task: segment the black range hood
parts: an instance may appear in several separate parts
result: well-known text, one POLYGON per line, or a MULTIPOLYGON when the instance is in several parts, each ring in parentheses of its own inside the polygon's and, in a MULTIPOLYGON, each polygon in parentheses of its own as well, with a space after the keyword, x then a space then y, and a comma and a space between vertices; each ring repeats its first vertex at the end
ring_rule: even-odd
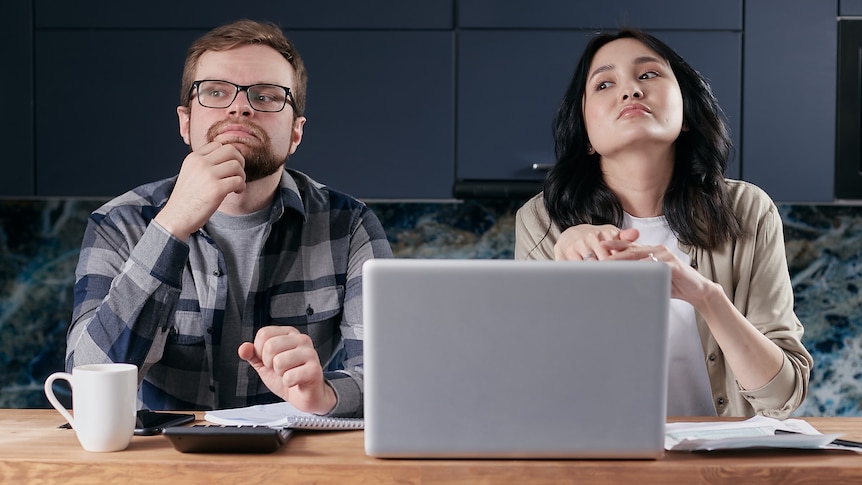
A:
POLYGON ((454 185, 453 194, 456 199, 490 199, 513 200, 526 200, 539 193, 542 189, 543 180, 467 180, 463 179, 456 181, 454 185))

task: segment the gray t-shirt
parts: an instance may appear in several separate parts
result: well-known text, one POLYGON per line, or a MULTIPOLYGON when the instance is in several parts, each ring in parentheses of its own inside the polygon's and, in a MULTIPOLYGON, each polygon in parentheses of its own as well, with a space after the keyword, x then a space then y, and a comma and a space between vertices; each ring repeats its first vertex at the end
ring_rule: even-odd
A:
POLYGON ((240 332, 241 324, 245 319, 252 320, 251 312, 254 302, 247 302, 253 279, 258 275, 257 260, 268 232, 268 222, 270 207, 250 214, 235 216, 216 211, 205 226, 205 230, 213 239, 224 254, 228 281, 228 295, 223 324, 219 335, 212 336, 220 339, 219 354, 214 356, 214 375, 218 383, 217 403, 219 408, 241 407, 246 405, 246 398, 235 395, 235 390, 240 387, 236 381, 243 373, 238 370, 248 364, 238 358, 237 349, 241 342, 240 332))

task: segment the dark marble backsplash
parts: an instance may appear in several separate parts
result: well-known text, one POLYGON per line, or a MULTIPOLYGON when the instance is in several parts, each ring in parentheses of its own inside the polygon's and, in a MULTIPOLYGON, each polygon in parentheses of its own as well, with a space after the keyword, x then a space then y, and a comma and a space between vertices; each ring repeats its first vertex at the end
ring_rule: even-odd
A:
MULTIPOLYGON (((51 199, 43 200, 0 200, 0 407, 48 407, 41 385, 49 373, 62 369, 66 335, 72 308, 72 289, 81 238, 88 214, 105 201, 101 200, 51 199)), ((862 395, 862 259, 862 206, 806 205, 780 205, 798 316, 806 327, 804 342, 815 358, 809 395, 796 416, 860 416, 862 395)), ((469 201, 441 203, 370 203, 386 229, 396 257, 415 258, 513 258, 514 214, 521 201, 469 201)))

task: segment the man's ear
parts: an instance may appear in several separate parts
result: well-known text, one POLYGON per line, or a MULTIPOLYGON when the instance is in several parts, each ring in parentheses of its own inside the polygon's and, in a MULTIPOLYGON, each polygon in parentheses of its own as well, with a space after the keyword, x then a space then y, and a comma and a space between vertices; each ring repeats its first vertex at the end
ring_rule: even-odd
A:
POLYGON ((305 116, 298 116, 293 122, 291 137, 291 145, 289 151, 290 156, 294 153, 301 142, 304 131, 304 125, 307 120, 305 116))
POLYGON ((190 131, 190 107, 178 106, 177 111, 179 126, 179 131, 180 135, 185 143, 190 146, 189 129, 190 131))

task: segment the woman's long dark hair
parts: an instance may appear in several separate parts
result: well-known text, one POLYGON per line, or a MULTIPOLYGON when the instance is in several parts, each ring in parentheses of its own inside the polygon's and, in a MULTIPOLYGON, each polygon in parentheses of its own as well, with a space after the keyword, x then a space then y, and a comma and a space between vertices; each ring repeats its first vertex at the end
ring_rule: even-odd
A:
POLYGON ((609 42, 622 38, 632 38, 638 40, 668 61, 679 84, 682 96, 684 124, 689 129, 682 132, 675 143, 675 159, 673 172, 663 200, 663 212, 671 229, 682 243, 706 249, 716 249, 720 244, 741 237, 741 226, 729 204, 728 189, 724 176, 732 151, 732 145, 722 112, 707 82, 672 49, 657 38, 638 30, 623 30, 615 34, 600 34, 592 39, 580 59, 554 122, 556 164, 550 171, 544 185, 544 201, 552 223, 562 230, 577 224, 612 224, 620 227, 623 220, 623 209, 618 199, 603 181, 599 154, 588 154, 588 140, 583 113, 583 102, 589 67, 597 51, 609 42))

